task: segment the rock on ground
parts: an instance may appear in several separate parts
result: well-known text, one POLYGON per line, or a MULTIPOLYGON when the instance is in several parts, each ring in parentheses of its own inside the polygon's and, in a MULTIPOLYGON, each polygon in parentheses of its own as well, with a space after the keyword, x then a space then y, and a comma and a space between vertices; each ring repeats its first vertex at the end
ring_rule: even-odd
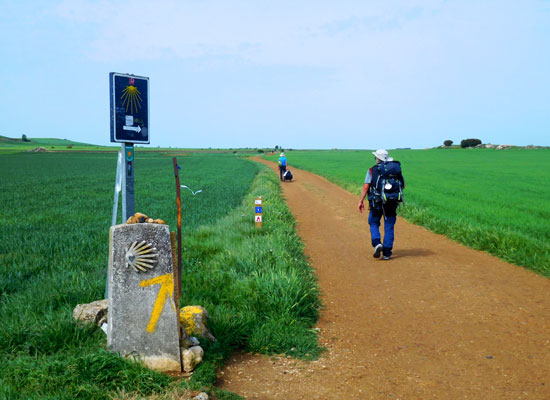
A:
POLYGON ((194 370, 197 365, 201 362, 204 354, 204 350, 199 346, 195 346, 186 350, 182 350, 183 366, 185 372, 190 372, 194 370))
POLYGON ((84 323, 93 323, 100 326, 107 321, 108 305, 108 299, 95 301, 87 304, 78 304, 73 311, 73 317, 76 321, 80 321, 84 323))
POLYGON ((180 309, 180 319, 182 326, 187 332, 188 336, 195 335, 199 335, 204 337, 212 341, 216 341, 216 339, 208 329, 207 326, 208 313, 206 309, 200 306, 187 306, 180 309))

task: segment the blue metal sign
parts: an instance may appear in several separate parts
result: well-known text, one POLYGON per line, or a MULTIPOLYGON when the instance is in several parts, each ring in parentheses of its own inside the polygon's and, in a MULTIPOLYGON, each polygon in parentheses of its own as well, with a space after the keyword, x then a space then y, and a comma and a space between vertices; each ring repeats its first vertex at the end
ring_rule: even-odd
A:
POLYGON ((111 130, 111 142, 130 143, 150 143, 149 132, 149 78, 136 76, 127 74, 109 73, 110 85, 111 130))

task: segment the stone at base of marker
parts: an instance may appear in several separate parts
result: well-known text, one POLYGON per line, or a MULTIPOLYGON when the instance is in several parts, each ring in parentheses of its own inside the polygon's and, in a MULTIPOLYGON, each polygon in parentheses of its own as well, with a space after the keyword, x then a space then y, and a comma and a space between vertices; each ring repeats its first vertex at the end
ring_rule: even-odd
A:
POLYGON ((188 349, 182 351, 183 367, 185 372, 191 372, 195 369, 197 365, 201 363, 204 355, 204 351, 201 346, 195 346, 188 349))
POLYGON ((181 372, 181 366, 180 361, 176 361, 169 355, 167 356, 148 356, 144 357, 136 358, 136 361, 140 361, 147 367, 158 371, 171 372, 181 372))
POLYGON ((73 316, 74 320, 80 321, 84 323, 94 323, 99 326, 101 326, 107 321, 108 305, 108 299, 95 301, 87 304, 78 304, 73 311, 73 316))
MULTIPOLYGON (((186 336, 199 335, 212 341, 216 341, 216 339, 209 330, 207 326, 208 314, 207 310, 201 306, 193 305, 195 306, 188 306, 180 308, 180 321, 183 332, 186 336)), ((190 337, 189 341, 193 341, 190 337)))

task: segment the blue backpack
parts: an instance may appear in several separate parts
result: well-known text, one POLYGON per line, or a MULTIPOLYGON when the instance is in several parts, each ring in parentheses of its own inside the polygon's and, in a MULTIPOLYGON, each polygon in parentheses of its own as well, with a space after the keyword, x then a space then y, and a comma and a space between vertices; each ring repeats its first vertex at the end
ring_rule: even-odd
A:
POLYGON ((376 203, 380 203, 384 204, 389 203, 396 203, 403 202, 402 171, 400 162, 396 161, 386 161, 377 165, 378 172, 376 177, 372 177, 377 181, 372 182, 373 192, 372 200, 376 203))

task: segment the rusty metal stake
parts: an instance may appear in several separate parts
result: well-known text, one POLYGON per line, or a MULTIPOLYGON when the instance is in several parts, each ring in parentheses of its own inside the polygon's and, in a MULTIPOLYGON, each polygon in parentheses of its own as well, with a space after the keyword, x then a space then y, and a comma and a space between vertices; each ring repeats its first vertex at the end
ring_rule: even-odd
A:
POLYGON ((177 164, 177 160, 174 156, 173 162, 176 185, 176 191, 177 213, 177 290, 178 306, 179 308, 179 303, 182 292, 182 281, 182 246, 181 223, 181 203, 180 188, 179 169, 179 165, 177 164))
MULTIPOLYGON (((176 277, 177 281, 176 288, 176 299, 178 326, 178 334, 180 343, 181 345, 182 333, 181 331, 182 327, 180 321, 180 311, 181 307, 180 300, 182 293, 182 246, 181 223, 181 198, 180 194, 179 165, 177 164, 177 160, 174 156, 173 162, 176 185, 177 220, 177 262, 176 277)), ((180 364, 181 370, 183 373, 183 356, 180 347, 180 364)))

